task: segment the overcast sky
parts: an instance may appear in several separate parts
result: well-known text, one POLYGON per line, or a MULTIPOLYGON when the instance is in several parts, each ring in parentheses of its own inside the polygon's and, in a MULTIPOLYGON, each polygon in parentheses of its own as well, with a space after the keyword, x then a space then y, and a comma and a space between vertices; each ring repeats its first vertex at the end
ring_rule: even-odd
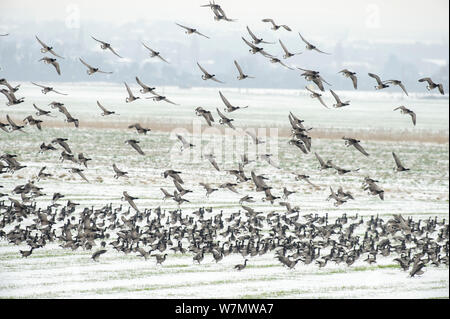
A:
MULTIPOLYGON (((239 20, 235 23, 236 29, 246 25, 251 25, 253 29, 260 29, 268 26, 261 22, 262 18, 270 17, 280 24, 287 24, 295 31, 302 31, 331 41, 337 37, 344 37, 355 40, 368 39, 391 42, 414 41, 448 43, 449 29, 449 0, 443 0, 344 0, 340 1, 332 0, 311 1, 291 0, 217 0, 229 17, 239 20)), ((149 21, 165 20, 189 23, 195 26, 207 26, 212 21, 213 15, 210 9, 199 6, 208 3, 208 0, 150 0, 144 1, 132 0, 122 1, 100 0, 0 0, 0 32, 8 31, 7 19, 12 17, 32 23, 42 20, 60 19, 70 26, 80 25, 87 21, 106 21, 110 23, 122 23, 133 20, 142 19, 149 21)))

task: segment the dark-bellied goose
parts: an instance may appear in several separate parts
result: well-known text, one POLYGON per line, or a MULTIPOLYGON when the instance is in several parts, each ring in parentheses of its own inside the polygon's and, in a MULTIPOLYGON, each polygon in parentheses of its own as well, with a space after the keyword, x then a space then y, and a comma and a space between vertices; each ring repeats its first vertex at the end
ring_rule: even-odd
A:
POLYGON ((30 115, 23 120, 23 122, 25 122, 29 125, 36 125, 36 127, 40 130, 42 130, 41 123, 44 121, 36 119, 35 119, 30 115))
POLYGON ((132 147, 141 155, 145 155, 145 154, 139 146, 138 143, 140 143, 139 141, 132 139, 125 141, 125 144, 129 144, 132 147))
POLYGON ((219 83, 225 83, 215 78, 215 74, 209 74, 197 61, 197 64, 200 69, 204 74, 200 77, 204 80, 206 80, 210 79, 219 83))
POLYGON ((61 75, 60 65, 59 64, 55 58, 44 57, 39 60, 40 61, 44 61, 44 63, 53 65, 56 70, 59 76, 60 75, 61 75))
POLYGON ((275 24, 274 20, 270 18, 264 18, 266 19, 262 19, 262 23, 263 22, 271 23, 272 25, 271 29, 276 31, 277 30, 281 27, 288 31, 292 31, 290 27, 286 25, 279 25, 275 24))
POLYGON ((138 212, 140 212, 135 203, 134 204, 134 200, 139 199, 139 198, 131 196, 125 191, 123 191, 123 198, 122 196, 121 200, 124 200, 128 202, 130 206, 138 212))
POLYGON ((15 92, 19 90, 20 86, 20 84, 16 85, 15 87, 11 86, 5 78, 1 78, 3 79, 0 79, 0 85, 3 85, 7 87, 9 91, 14 93, 15 92))
POLYGON ((307 87, 309 86, 305 86, 305 89, 312 93, 311 95, 310 93, 310 97, 313 98, 317 98, 322 105, 327 108, 329 108, 324 102, 321 97, 323 96, 319 93, 315 92, 309 88, 307 87))
POLYGON ((434 89, 437 88, 442 95, 446 94, 444 93, 443 84, 438 84, 434 83, 432 79, 430 77, 426 77, 418 80, 420 82, 427 82, 428 84, 426 87, 429 91, 434 89))
POLYGON ((94 261, 98 262, 99 257, 103 254, 107 252, 107 250, 105 249, 100 249, 93 253, 91 257, 94 261))
POLYGON ((405 87, 403 83, 399 80, 386 80, 388 81, 384 81, 384 83, 389 84, 395 85, 400 87, 408 97, 408 92, 407 92, 405 87))
POLYGON ((150 92, 151 94, 155 89, 155 87, 150 87, 141 82, 139 78, 136 75, 136 80, 138 84, 143 88, 139 91, 143 94, 150 92))
POLYGON ((100 44, 101 49, 105 50, 109 49, 112 53, 120 58, 124 58, 118 54, 111 46, 111 44, 100 40, 95 38, 96 37, 91 36, 94 40, 100 43, 101 45, 100 44))
POLYGON ((116 165, 114 162, 112 166, 115 173, 114 178, 117 179, 120 177, 124 176, 127 177, 128 172, 120 170, 116 165))
POLYGON ((335 99, 337 103, 333 104, 333 107, 338 108, 339 108, 350 105, 350 101, 348 101, 342 102, 338 96, 334 91, 330 89, 330 91, 335 99))
POLYGON ((270 57, 267 58, 269 58, 271 63, 278 63, 283 66, 291 70, 292 70, 294 69, 290 67, 285 64, 279 59, 277 57, 273 57, 274 56, 270 57))
POLYGON ((348 70, 346 69, 344 69, 340 71, 337 73, 341 73, 346 77, 350 78, 352 81, 354 89, 357 89, 357 80, 356 73, 348 70))
POLYGON ((179 193, 180 196, 183 196, 188 193, 192 193, 192 190, 185 189, 175 180, 173 180, 173 182, 176 188, 179 193))
POLYGON ((83 153, 79 153, 78 156, 78 162, 83 165, 87 168, 88 166, 87 167, 87 162, 93 160, 90 158, 85 157, 83 153))
POLYGON ((75 168, 70 168, 68 169, 71 173, 75 173, 77 174, 84 180, 89 183, 89 181, 83 173, 84 170, 83 169, 75 168))
POLYGON ((252 133, 254 132, 248 129, 245 132, 251 137, 253 141, 256 145, 265 143, 266 142, 262 140, 257 137, 255 133, 252 133))
POLYGON ((235 130, 235 128, 231 122, 235 120, 234 119, 230 119, 228 118, 220 112, 218 108, 216 108, 218 115, 222 118, 219 121, 220 124, 224 125, 228 125, 231 129, 235 130))
POLYGON ((118 115, 120 114, 116 114, 114 111, 110 111, 105 108, 105 107, 101 105, 99 101, 97 101, 97 104, 102 111, 101 116, 106 116, 114 114, 118 115))
POLYGON ((10 118, 8 114, 7 113, 6 117, 11 129, 11 131, 15 131, 18 130, 24 133, 26 132, 22 131, 22 127, 23 128, 25 127, 22 125, 18 125, 10 118))
POLYGON ((202 157, 207 159, 213 166, 217 171, 220 171, 220 169, 215 159, 215 158, 214 154, 210 154, 212 153, 208 154, 204 154, 202 157))
POLYGON ((280 199, 280 197, 276 196, 274 196, 271 192, 269 188, 268 188, 264 190, 265 196, 266 197, 262 198, 262 201, 269 201, 272 205, 276 199, 280 199))
POLYGON ((178 183, 182 184, 184 183, 179 174, 181 174, 181 172, 179 171, 171 170, 167 170, 163 172, 162 176, 165 178, 170 177, 177 181, 178 183))
POLYGON ((19 250, 20 254, 21 252, 22 258, 24 257, 26 258, 31 255, 34 248, 35 247, 30 247, 32 248, 28 251, 19 250))
POLYGON ((65 106, 61 106, 59 110, 63 113, 66 117, 65 121, 68 123, 74 123, 75 127, 78 128, 79 126, 79 120, 75 118, 70 114, 65 106))
POLYGON ((234 60, 234 63, 237 69, 238 69, 239 75, 237 77, 238 80, 242 80, 248 78, 254 78, 254 77, 244 74, 240 66, 236 60, 234 60))
POLYGON ((46 94, 50 92, 52 92, 62 95, 67 95, 69 94, 62 93, 55 90, 53 89, 55 88, 45 86, 32 82, 30 82, 34 85, 38 86, 42 88, 41 92, 44 94, 46 94))
POLYGON ((239 193, 234 187, 238 185, 234 183, 225 183, 218 186, 220 188, 225 188, 237 194, 239 194, 239 193))
POLYGON ((294 145, 300 149, 304 154, 308 154, 308 148, 307 150, 306 146, 302 140, 291 139, 288 143, 291 145, 294 145))
POLYGON ((281 40, 279 40, 279 42, 282 48, 285 53, 283 56, 284 59, 290 58, 290 57, 301 54, 301 52, 296 53, 292 53, 288 51, 288 50, 281 40))
POLYGON ((170 100, 165 96, 160 95, 154 92, 149 92, 154 95, 153 97, 149 97, 146 99, 152 99, 152 100, 157 102, 158 101, 164 101, 171 104, 176 105, 180 105, 170 100))
POLYGON ((195 114, 198 116, 203 116, 203 117, 206 121, 208 125, 208 126, 212 126, 212 122, 214 122, 214 119, 211 112, 206 110, 201 107, 197 107, 195 110, 195 114))
POLYGON ((177 23, 175 23, 179 26, 185 29, 186 30, 185 33, 188 34, 194 34, 194 33, 209 39, 209 37, 199 32, 197 29, 188 27, 177 23))
POLYGON ((53 51, 53 47, 51 47, 47 45, 43 42, 36 36, 35 36, 37 40, 41 45, 42 46, 41 51, 41 53, 46 53, 48 52, 52 54, 57 57, 62 58, 64 57, 60 56, 53 51))
POLYGON ((324 89, 323 82, 324 82, 329 85, 331 85, 331 84, 324 80, 323 77, 320 76, 320 72, 311 70, 304 69, 297 67, 297 69, 304 71, 301 75, 302 76, 304 76, 307 81, 311 81, 316 84, 318 88, 322 91, 326 91, 324 89))
POLYGON ((379 181, 377 181, 367 177, 364 180, 364 190, 368 190, 371 195, 378 196, 382 200, 384 200, 384 190, 375 183, 379 181))
POLYGON ((248 106, 241 107, 237 106, 234 106, 229 103, 229 102, 221 92, 220 90, 219 93, 219 94, 222 100, 226 107, 224 110, 224 111, 228 112, 232 112, 239 109, 248 108, 248 106))
POLYGON ((98 73, 111 74, 114 72, 109 72, 100 70, 99 68, 95 68, 86 63, 85 61, 80 58, 79 59, 82 64, 83 64, 88 68, 87 73, 89 75, 91 75, 98 72, 98 73))
POLYGON ((236 270, 240 271, 246 268, 248 259, 245 259, 244 262, 244 264, 238 264, 234 266, 234 269, 238 269, 236 270))
POLYGON ((402 114, 406 114, 411 116, 411 119, 414 126, 416 125, 416 115, 413 111, 409 109, 404 106, 400 106, 394 109, 394 111, 400 109, 402 114))
POLYGON ((410 277, 414 277, 416 275, 421 275, 425 272, 422 269, 426 266, 424 262, 420 261, 420 262, 415 262, 410 273, 410 277))
POLYGON ((52 144, 57 144, 61 146, 67 153, 72 153, 72 151, 67 143, 68 139, 64 138, 56 138, 51 141, 52 144))
POLYGON ((396 168, 393 169, 400 172, 403 171, 407 171, 411 170, 409 168, 405 168, 398 157, 393 151, 392 153, 393 157, 396 164, 396 168))
POLYGON ((376 80, 377 84, 377 85, 373 87, 378 90, 383 89, 389 87, 385 82, 381 81, 381 78, 377 75, 372 73, 368 73, 368 75, 376 80))
POLYGON ((253 44, 249 42, 243 37, 241 37, 242 39, 250 48, 249 52, 253 54, 259 53, 266 57, 270 58, 272 57, 274 57, 263 50, 265 49, 256 46, 253 44))
POLYGON ((353 146, 359 151, 366 156, 370 156, 369 155, 363 148, 359 143, 360 141, 356 139, 352 138, 348 138, 344 136, 345 137, 341 138, 345 140, 345 144, 347 147, 352 146, 353 146))
POLYGON ((8 101, 7 103, 4 103, 8 106, 16 105, 24 102, 24 97, 17 99, 15 95, 12 91, 8 91, 7 89, 1 89, 0 92, 4 94, 7 97, 8 101))
POLYGON ((190 202, 190 201, 183 198, 182 198, 180 194, 175 190, 174 193, 173 200, 178 203, 176 204, 179 206, 184 202, 190 202))
POLYGON ((159 264, 163 265, 161 264, 165 261, 168 254, 167 253, 165 254, 155 254, 151 255, 151 256, 156 258, 156 262, 157 266, 159 264))
POLYGON ((130 103, 138 99, 140 99, 140 97, 135 97, 131 91, 131 90, 125 81, 124 83, 129 96, 125 99, 126 103, 130 103))
POLYGON ((142 134, 146 135, 147 133, 148 132, 152 130, 149 128, 145 128, 140 125, 140 123, 135 123, 128 126, 129 129, 134 128, 135 128, 138 133, 138 134, 142 134))
POLYGON ((211 184, 203 183, 199 183, 199 185, 205 188, 206 192, 206 197, 210 197, 208 196, 214 192, 214 191, 218 191, 218 188, 214 188, 209 185, 211 184))
POLYGON ((300 33, 299 31, 298 33, 299 35, 302 40, 306 45, 306 49, 309 50, 314 50, 320 53, 321 53, 325 54, 330 55, 330 53, 327 53, 320 50, 315 46, 313 45, 304 38, 300 33))
POLYGON ((332 164, 331 166, 328 162, 327 164, 316 152, 314 154, 318 161, 319 161, 320 165, 320 169, 327 169, 332 168, 332 164))
POLYGON ((177 139, 182 143, 181 148, 180 146, 180 151, 183 151, 185 149, 190 149, 194 147, 195 145, 191 143, 187 142, 187 140, 182 136, 178 134, 176 134, 177 139))
POLYGON ((40 170, 37 175, 37 178, 38 182, 41 178, 45 178, 50 177, 53 175, 49 173, 45 173, 44 171, 46 170, 46 166, 43 166, 40 170))
POLYGON ((269 42, 265 41, 261 38, 262 39, 257 38, 249 28, 248 26, 246 27, 248 32, 253 40, 252 43, 256 45, 260 43, 270 44, 274 44, 276 42, 269 42))
POLYGON ((152 49, 142 42, 141 42, 144 47, 150 51, 150 57, 157 57, 163 61, 167 63, 170 63, 159 54, 161 53, 152 49))
POLYGON ((50 116, 51 111, 46 111, 37 107, 36 104, 33 103, 33 107, 38 111, 35 114, 38 116, 44 115, 52 117, 56 117, 51 115, 50 116))

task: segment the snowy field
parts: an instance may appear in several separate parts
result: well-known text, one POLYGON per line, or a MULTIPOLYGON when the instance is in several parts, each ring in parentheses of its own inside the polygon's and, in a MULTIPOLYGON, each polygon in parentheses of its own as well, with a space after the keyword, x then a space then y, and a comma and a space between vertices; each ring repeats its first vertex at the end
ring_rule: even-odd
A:
MULTIPOLYGON (((125 104, 126 91, 123 84, 62 84, 55 88, 70 95, 42 95, 37 87, 23 83, 20 93, 27 97, 25 103, 11 107, 0 104, 0 122, 6 122, 6 113, 20 124, 25 116, 35 113, 32 103, 55 114, 55 118, 40 117, 44 122, 42 132, 33 127, 7 134, 0 130, 0 153, 18 154, 17 160, 27 167, 14 173, 0 174, 0 192, 18 200, 20 195, 11 194, 12 189, 34 178, 43 165, 52 176, 35 182, 46 195, 36 198, 37 207, 47 207, 56 191, 66 196, 58 202, 64 204, 69 200, 80 204, 77 213, 85 207, 99 208, 111 202, 114 208, 123 205, 124 218, 132 217, 134 211, 127 212, 129 204, 121 200, 123 190, 138 198, 135 202, 140 209, 161 207, 163 211, 177 209, 177 204, 170 199, 164 201, 161 187, 173 193, 174 183, 160 175, 167 169, 179 170, 185 182, 182 186, 193 191, 182 197, 190 201, 181 205, 182 213, 188 216, 201 207, 212 207, 211 219, 222 211, 225 218, 241 209, 239 199, 245 195, 252 195, 257 202, 244 204, 265 213, 285 213, 285 207, 262 200, 264 193, 256 192, 251 181, 236 185, 239 195, 223 188, 207 197, 199 182, 215 186, 236 180, 226 170, 237 169, 241 154, 246 153, 256 161, 244 167, 247 177, 253 171, 267 176, 275 196, 282 196, 283 187, 296 191, 287 201, 300 208, 299 222, 303 222, 306 214, 328 215, 331 223, 344 214, 368 221, 374 215, 386 221, 394 214, 420 219, 449 220, 449 127, 448 98, 431 98, 429 93, 413 94, 406 100, 399 92, 337 92, 343 100, 351 99, 351 105, 342 109, 326 109, 302 90, 293 91, 222 89, 222 93, 234 104, 249 107, 229 114, 237 128, 264 128, 262 151, 273 154, 279 169, 255 157, 255 147, 248 135, 208 129, 203 118, 197 117, 194 110, 199 106, 211 111, 216 121, 213 126, 220 129, 216 108, 224 108, 217 89, 207 88, 182 89, 165 87, 162 93, 180 106, 143 99, 125 104), (64 136, 75 154, 81 153, 92 159, 84 171, 89 183, 67 170, 71 167, 84 167, 59 159, 62 148, 39 154, 39 145, 64 136), (306 155, 289 143, 289 111, 305 121, 304 125, 312 128, 312 152, 306 155), (335 191, 340 185, 355 197, 337 208, 328 198, 330 185, 335 191), (385 192, 384 202, 361 188, 365 176, 377 179, 385 192), (80 120, 80 128, 64 122, 61 114, 47 105, 53 101, 63 102, 73 116, 80 120), (341 167, 360 170, 339 176, 334 170, 321 170, 313 152, 341 167), (366 157, 353 148, 346 148, 341 134, 359 139, 370 156, 366 157), (402 104, 417 113, 417 127, 412 126, 410 117, 392 109, 402 104), (180 144, 174 133, 176 128, 184 137, 196 146, 180 153, 180 144), (139 135, 127 126, 137 122, 153 130, 146 135, 139 135), (410 171, 396 173, 392 152, 396 153, 410 171), (213 151, 221 171, 217 171, 201 155, 213 151), (145 156, 140 155, 124 142, 130 139, 138 139, 145 156), (128 178, 114 179, 113 163, 128 173, 128 178), (309 175, 317 189, 302 181, 297 181, 293 173, 309 175), (120 114, 102 117, 96 99, 108 109, 120 114)), ((423 275, 412 277, 393 261, 394 256, 377 256, 377 263, 368 264, 362 257, 351 266, 330 262, 321 269, 314 263, 306 265, 300 261, 294 269, 285 268, 271 253, 250 257, 246 268, 239 272, 232 267, 243 262, 243 256, 231 254, 217 263, 209 253, 200 264, 193 261, 193 253, 180 254, 169 250, 165 263, 157 265, 154 257, 145 260, 134 252, 124 254, 107 245, 107 252, 96 262, 91 259, 92 253, 100 247, 100 239, 92 249, 62 249, 58 240, 36 250, 28 258, 22 258, 18 250, 30 250, 26 244, 15 245, 2 238, 0 242, 0 298, 449 298, 449 273, 447 265, 427 266, 423 275)), ((7 233, 18 224, 13 222, 2 229, 7 233)), ((332 106, 332 97, 324 94, 325 102, 332 106)), ((141 96, 136 85, 130 85, 135 95, 141 96)))

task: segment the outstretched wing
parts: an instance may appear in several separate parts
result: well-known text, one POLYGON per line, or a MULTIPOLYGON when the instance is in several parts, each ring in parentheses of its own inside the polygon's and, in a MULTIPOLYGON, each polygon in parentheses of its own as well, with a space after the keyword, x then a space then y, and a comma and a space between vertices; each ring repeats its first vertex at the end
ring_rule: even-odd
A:
POLYGON ((208 76, 210 75, 197 61, 197 64, 203 73, 208 76))
POLYGON ((378 84, 382 84, 382 82, 379 76, 375 74, 371 73, 368 73, 368 75, 376 80, 378 84))
POLYGON ((39 43, 45 48, 49 47, 43 42, 35 35, 36 38, 39 43))
POLYGON ((249 46, 254 49, 258 49, 258 47, 257 47, 251 43, 247 41, 244 37, 241 37, 245 43, 249 46))
POLYGON ((226 106, 228 108, 233 108, 233 107, 229 102, 224 96, 221 92, 220 90, 219 93, 219 94, 223 102, 226 106))
POLYGON ((330 91, 335 99, 337 103, 341 103, 341 101, 337 95, 334 91, 330 89, 330 91))
POLYGON ((118 54, 110 45, 109 47, 110 51, 114 54, 120 58, 124 58, 118 54))
POLYGON ((237 68, 240 75, 242 76, 244 75, 242 70, 240 66, 239 65, 235 59, 234 62, 234 63, 236 67, 237 68))
POLYGON ((92 36, 90 37, 92 38, 96 41, 103 44, 106 44, 106 42, 99 40, 92 36))
POLYGON ((369 155, 359 143, 354 143, 353 146, 363 154, 366 156, 370 156, 369 155))
POLYGON ((311 45, 311 43, 310 43, 302 36, 300 32, 298 32, 298 33, 302 40, 304 42, 308 45, 311 45))
POLYGON ((90 69, 92 69, 92 66, 91 66, 84 61, 80 58, 79 59, 84 65, 90 69))

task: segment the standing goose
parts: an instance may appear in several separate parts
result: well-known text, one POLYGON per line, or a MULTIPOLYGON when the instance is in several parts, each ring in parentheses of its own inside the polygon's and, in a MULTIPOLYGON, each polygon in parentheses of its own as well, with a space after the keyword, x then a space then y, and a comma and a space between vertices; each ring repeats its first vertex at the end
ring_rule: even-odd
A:
POLYGON ((146 45, 142 42, 142 45, 147 49, 150 51, 150 55, 153 59, 153 57, 157 57, 163 61, 167 63, 169 63, 168 61, 163 58, 160 54, 160 52, 158 52, 152 49, 146 45))
POLYGON ((434 83, 430 77, 426 77, 418 80, 420 82, 427 82, 428 84, 426 87, 429 91, 434 89, 437 88, 442 95, 446 94, 444 93, 443 84, 438 84, 434 83))
POLYGON ((204 80, 206 80, 210 79, 219 83, 225 83, 215 78, 215 74, 209 74, 197 61, 197 64, 200 69, 204 74, 200 77, 204 80))
POLYGON ((40 61, 44 61, 44 63, 53 65, 56 70, 59 76, 60 75, 61 75, 60 65, 59 64, 55 58, 44 57, 39 60, 40 61))
POLYGON ((244 262, 244 264, 238 264, 234 266, 234 269, 237 269, 239 271, 244 270, 242 269, 246 268, 247 263, 248 259, 245 259, 244 262))
POLYGON ((414 127, 416 124, 416 114, 412 111, 404 106, 400 106, 394 109, 394 111, 400 109, 402 114, 406 114, 411 116, 411 120, 412 120, 414 127))
POLYGON ((377 75, 372 73, 368 73, 368 75, 376 80, 377 84, 375 87, 376 91, 377 90, 383 89, 389 87, 385 82, 381 81, 380 77, 377 75))
POLYGON ((105 107, 101 105, 99 101, 97 101, 97 104, 102 111, 101 116, 106 116, 114 114, 118 115, 120 114, 116 114, 114 111, 110 111, 105 108, 105 107))
POLYGON ((405 87, 403 83, 399 80, 389 80, 385 81, 386 84, 390 84, 400 86, 400 87, 408 97, 408 92, 407 92, 405 87))
POLYGON ((130 103, 138 99, 140 99, 140 97, 136 97, 134 96, 126 82, 124 82, 125 86, 129 96, 125 99, 126 103, 130 103))
POLYGON ((28 251, 19 250, 20 254, 21 252, 22 258, 24 257, 26 258, 31 255, 34 248, 35 247, 30 247, 32 248, 28 251))
POLYGON ((285 53, 283 56, 284 59, 290 58, 290 57, 301 54, 301 52, 295 53, 290 53, 286 47, 280 39, 279 42, 282 48, 285 53))
POLYGON ((85 61, 80 58, 79 57, 80 62, 81 62, 88 68, 87 73, 89 75, 91 75, 98 72, 99 73, 111 74, 114 72, 109 72, 103 71, 98 68, 95 68, 86 63, 85 61))
POLYGON ((142 94, 149 93, 147 92, 153 93, 153 92, 155 89, 155 87, 150 87, 141 82, 139 78, 136 75, 136 80, 138 84, 143 88, 139 90, 142 94))
POLYGON ((62 93, 55 90, 51 87, 44 86, 33 82, 30 82, 34 85, 38 86, 42 88, 41 92, 44 94, 46 94, 50 92, 52 92, 62 95, 67 95, 69 94, 62 93))
POLYGON ((224 111, 229 112, 229 113, 239 109, 246 108, 248 108, 248 106, 241 107, 237 106, 233 106, 224 96, 221 92, 220 90, 219 93, 219 94, 222 100, 226 107, 224 110, 224 111))
POLYGON ((312 93, 310 96, 312 98, 317 98, 322 105, 327 108, 329 107, 324 103, 324 102, 321 97, 322 95, 319 93, 315 92, 306 86, 305 89, 312 93))
POLYGON ((396 164, 396 168, 393 169, 399 172, 403 171, 407 171, 411 170, 409 168, 405 168, 398 157, 393 151, 392 153, 393 157, 396 164))
POLYGON ((113 169, 115 173, 114 178, 117 179, 120 177, 124 176, 127 177, 128 172, 123 171, 118 168, 114 162, 113 164, 113 169))
POLYGON ((363 148, 359 143, 360 141, 356 139, 352 138, 348 138, 344 136, 345 137, 341 138, 345 140, 345 144, 347 147, 352 146, 353 146, 359 151, 366 156, 370 156, 369 155, 363 148))
POLYGON ((300 33, 299 31, 298 33, 299 35, 302 40, 306 45, 306 49, 309 50, 314 50, 320 53, 321 53, 325 54, 330 55, 330 53, 327 53, 320 50, 315 46, 313 45, 304 38, 300 33))
POLYGON ((354 89, 357 89, 357 80, 356 73, 348 70, 346 69, 344 69, 337 73, 341 73, 346 77, 350 78, 352 81, 354 89))
POLYGON ((253 54, 259 53, 266 57, 270 58, 274 57, 263 50, 265 49, 258 47, 253 44, 249 42, 243 37, 241 37, 242 39, 250 48, 249 52, 253 54))
POLYGON ((188 27, 185 26, 177 23, 175 23, 179 26, 185 29, 186 30, 185 33, 188 34, 194 34, 194 33, 209 39, 209 37, 201 33, 196 29, 188 27))
POLYGON ((281 27, 288 31, 292 31, 291 28, 286 25, 279 25, 275 24, 274 20, 270 18, 266 18, 261 20, 263 21, 261 22, 271 23, 272 25, 271 29, 276 31, 277 30, 281 27))
POLYGON ((333 107, 338 108, 339 108, 350 105, 350 101, 348 101, 342 102, 338 96, 334 91, 330 89, 330 91, 335 99, 336 100, 336 104, 333 104, 333 107))
POLYGON ((254 77, 244 74, 240 66, 236 60, 234 60, 234 63, 239 73, 239 75, 237 77, 238 80, 242 80, 246 78, 254 78, 254 77))
POLYGON ((216 108, 218 115, 222 118, 219 121, 220 124, 224 125, 228 125, 231 129, 235 130, 235 128, 231 122, 235 120, 234 119, 230 119, 228 118, 220 112, 218 108, 216 108))
POLYGON ((35 36, 37 40, 41 45, 42 46, 41 51, 42 53, 46 53, 48 52, 52 54, 57 57, 62 58, 64 57, 60 56, 53 51, 53 47, 51 47, 47 45, 43 42, 36 36, 35 36))
POLYGON ((139 146, 138 143, 140 143, 139 141, 132 139, 125 141, 125 144, 129 144, 132 147, 141 155, 145 155, 145 154, 139 146))
POLYGON ((100 43, 101 43, 101 49, 105 50, 108 49, 115 55, 119 57, 120 58, 124 58, 118 54, 111 46, 112 45, 108 43, 97 39, 95 37, 91 36, 94 40, 100 43))
POLYGON ((276 42, 271 42, 263 41, 262 37, 261 39, 257 38, 249 28, 248 26, 246 27, 248 32, 253 40, 252 43, 256 45, 260 43, 270 44, 274 44, 276 42))

